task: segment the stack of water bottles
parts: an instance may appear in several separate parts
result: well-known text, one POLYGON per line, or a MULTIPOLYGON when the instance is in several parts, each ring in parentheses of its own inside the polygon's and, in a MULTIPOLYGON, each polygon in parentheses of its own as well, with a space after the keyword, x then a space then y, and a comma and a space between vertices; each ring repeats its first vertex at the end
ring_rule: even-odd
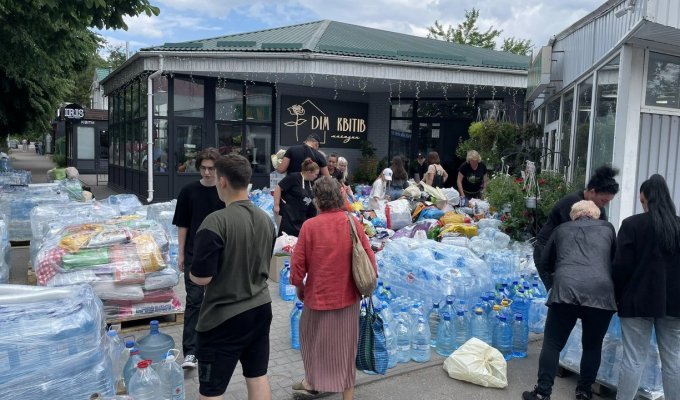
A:
POLYGON ((6 187, 0 194, 0 214, 7 225, 10 241, 26 241, 30 240, 32 236, 30 218, 30 212, 36 206, 43 204, 61 204, 69 202, 69 196, 61 191, 59 184, 32 184, 27 186, 6 187))
POLYGON ((1 167, 3 166, 7 166, 7 162, 2 161, 9 159, 0 159, 0 188, 4 188, 10 186, 24 186, 30 184, 32 181, 32 176, 31 171, 25 170, 11 170, 11 166, 6 170, 1 167))
POLYGON ((119 215, 131 215, 135 213, 142 205, 142 204, 137 196, 133 194, 119 194, 117 195, 112 195, 106 198, 101 200, 102 203, 109 205, 113 207, 118 211, 119 215))
POLYGON ((60 288, 46 288, 16 285, 0 285, 0 323, 2 333, 0 337, 0 393, 2 398, 27 400, 62 399, 88 399, 94 392, 109 396, 114 394, 111 360, 107 351, 102 304, 89 286, 83 285, 60 288))
POLYGON ((146 208, 146 219, 149 220, 158 222, 164 229, 167 235, 169 241, 168 264, 178 272, 177 259, 179 249, 178 238, 178 227, 172 223, 174 217, 177 201, 174 199, 168 202, 150 204, 146 208))
MULTIPOLYGON (((598 381, 615 388, 619 380, 619 372, 622 356, 622 345, 620 321, 616 314, 612 319, 608 330, 603 341, 601 365, 597 377, 598 381)), ((663 386, 661 376, 661 366, 659 353, 655 335, 652 335, 646 363, 640 384, 639 392, 644 398, 657 399, 663 397, 663 386)), ((569 370, 578 372, 580 368, 580 361, 582 353, 582 324, 578 320, 560 356, 560 365, 569 370)))
POLYGON ((4 220, 0 219, 0 284, 8 283, 11 264, 11 252, 10 254, 11 247, 9 241, 9 237, 7 228, 4 220))
POLYGON ((274 225, 276 226, 275 217, 273 211, 274 200, 272 195, 270 191, 264 190, 254 190, 249 193, 249 199, 257 206, 267 213, 271 219, 274 225))

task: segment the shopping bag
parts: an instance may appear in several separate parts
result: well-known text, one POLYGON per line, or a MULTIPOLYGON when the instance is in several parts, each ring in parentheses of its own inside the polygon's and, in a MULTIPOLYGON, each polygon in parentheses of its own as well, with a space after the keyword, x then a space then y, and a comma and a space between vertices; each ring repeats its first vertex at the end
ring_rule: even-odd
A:
POLYGON ((350 233, 352 240, 352 275, 356 286, 360 294, 364 296, 371 296, 377 284, 377 275, 369 258, 362 244, 354 223, 354 218, 351 214, 346 213, 350 227, 350 233))
POLYGON ((368 297, 366 301, 366 315, 360 315, 359 326, 359 334, 358 349, 356 359, 356 368, 363 371, 368 371, 383 375, 387 372, 388 356, 382 318, 379 313, 375 311, 373 307, 372 298, 368 297))
POLYGON ((451 354, 445 361, 443 367, 450 377, 456 379, 473 383, 481 386, 495 388, 504 388, 508 385, 507 376, 507 364, 503 356, 499 351, 480 340, 473 337, 451 354))

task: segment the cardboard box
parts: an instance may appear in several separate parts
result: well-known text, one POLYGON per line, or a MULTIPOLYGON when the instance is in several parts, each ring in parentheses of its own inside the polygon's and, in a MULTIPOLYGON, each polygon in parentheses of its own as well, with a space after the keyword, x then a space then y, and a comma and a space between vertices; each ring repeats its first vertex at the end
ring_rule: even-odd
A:
POLYGON ((271 260, 270 264, 269 279, 275 282, 279 283, 279 276, 280 272, 284 265, 285 260, 290 262, 290 256, 286 255, 287 256, 280 256, 274 255, 271 260))

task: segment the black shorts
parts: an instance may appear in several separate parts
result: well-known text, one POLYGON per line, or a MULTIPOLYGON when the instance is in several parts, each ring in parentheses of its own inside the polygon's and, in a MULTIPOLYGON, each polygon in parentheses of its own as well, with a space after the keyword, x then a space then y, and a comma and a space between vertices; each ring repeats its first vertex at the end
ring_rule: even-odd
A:
POLYGON ((269 361, 269 335, 272 318, 271 302, 234 316, 212 330, 205 332, 197 332, 197 347, 196 356, 198 360, 199 388, 200 394, 204 396, 221 396, 225 392, 238 361, 242 363, 243 375, 247 378, 254 378, 266 375, 269 361))

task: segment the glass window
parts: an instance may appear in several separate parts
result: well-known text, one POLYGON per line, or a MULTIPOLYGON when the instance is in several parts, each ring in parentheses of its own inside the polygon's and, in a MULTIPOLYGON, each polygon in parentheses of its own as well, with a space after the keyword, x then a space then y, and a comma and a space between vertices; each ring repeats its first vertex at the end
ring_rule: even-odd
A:
POLYGON ((134 118, 138 118, 139 116, 139 85, 138 81, 133 81, 130 87, 131 95, 131 101, 132 117, 134 118))
POLYGON ((577 110, 576 132, 575 132, 573 169, 573 182, 579 185, 585 185, 587 162, 588 146, 592 100, 593 80, 591 75, 587 80, 583 82, 578 86, 577 110))
POLYGON ((117 165, 124 167, 125 166, 124 162, 125 158, 125 152, 126 124, 119 124, 118 127, 119 131, 118 138, 118 153, 117 157, 118 163, 117 165))
POLYGON ((418 151, 427 154, 432 151, 438 151, 441 133, 441 122, 419 122, 419 138, 418 151))
POLYGON ((204 84, 202 79, 184 78, 175 78, 174 81, 173 97, 174 101, 174 115, 177 117, 191 117, 202 118, 204 115, 204 84))
POLYGON ((83 160, 94 160, 95 152, 95 139, 94 135, 95 131, 94 127, 90 126, 77 126, 77 155, 78 159, 83 160))
POLYGON ((154 116, 162 116, 167 117, 168 113, 168 81, 166 76, 160 76, 152 81, 153 91, 153 112, 154 116))
POLYGON ((132 110, 132 88, 128 86, 125 90, 125 115, 124 117, 125 121, 130 121, 133 119, 132 110))
POLYGON ((561 133, 560 156, 560 169, 561 171, 570 166, 571 162, 571 147, 570 149, 572 131, 571 127, 572 123, 574 96, 572 88, 564 96, 561 123, 561 133))
POLYGON ((140 83, 140 117, 145 118, 147 115, 147 107, 148 99, 147 88, 148 86, 147 79, 142 79, 140 83))
POLYGON ((272 128, 269 126, 246 125, 246 143, 244 156, 250 161, 254 173, 267 173, 271 172, 271 164, 270 155, 272 151, 271 146, 271 140, 272 136, 271 132, 272 128))
POLYGON ((216 123, 216 141, 219 152, 223 155, 232 154, 241 154, 242 148, 242 125, 237 123, 216 123))
POLYGON ((179 124, 175 126, 176 148, 176 155, 175 159, 177 163, 176 170, 180 173, 198 173, 198 166, 195 165, 195 159, 198 153, 202 148, 202 144, 201 140, 202 136, 202 128, 200 125, 188 124, 179 124))
POLYGON ((233 121, 241 121, 243 118, 243 84, 227 83, 222 86, 216 88, 216 120, 233 121))
POLYGON ((135 137, 138 142, 136 148, 136 152, 137 156, 135 161, 136 163, 136 169, 146 170, 146 168, 142 168, 142 162, 145 162, 147 157, 147 129, 146 131, 147 124, 147 120, 142 120, 140 127, 140 122, 136 122, 134 126, 136 126, 140 133, 135 137))
POLYGON ((597 84, 595 115, 591 157, 591 171, 605 164, 611 164, 613 158, 613 154, 615 123, 618 89, 619 63, 619 57, 617 57, 598 71, 597 84))
POLYGON ((153 167, 155 172, 167 172, 168 166, 168 120, 156 119, 154 123, 153 140, 154 144, 153 151, 153 167))
POLYGON ((504 109, 503 100, 483 100, 477 103, 477 107, 478 113, 477 118, 488 119, 492 118, 497 119, 501 116, 501 113, 504 109))
POLYGON ((117 144, 116 146, 117 140, 116 127, 115 125, 110 127, 110 145, 108 149, 109 157, 109 162, 114 165, 116 164, 116 158, 115 160, 117 144))
POLYGON ((116 98, 115 94, 111 94, 110 96, 110 100, 108 104, 109 112, 109 118, 110 124, 114 124, 116 116, 115 111, 115 104, 116 98))
POLYGON ((545 123, 548 124, 553 122, 559 119, 560 113, 560 98, 558 98, 548 103, 546 111, 546 119, 545 123))
POLYGON ((389 154, 391 159, 392 158, 398 155, 405 156, 411 159, 412 120, 391 120, 390 137, 390 149, 389 154))
POLYGON ((447 118, 460 118, 473 119, 475 114, 475 108, 473 103, 462 100, 444 100, 440 101, 418 101, 418 117, 447 118))
POLYGON ((672 56, 658 53, 650 52, 648 66, 646 92, 646 105, 649 106, 680 109, 680 57, 672 56))
POLYGON ((246 86, 246 118, 247 122, 271 122, 272 118, 271 108, 272 110, 272 88, 267 86, 246 86))
POLYGON ((392 100, 392 105, 391 110, 393 118, 413 118, 413 107, 414 109, 413 101, 406 101, 392 100))
POLYGON ((99 133, 99 147, 100 159, 109 159, 109 131, 107 130, 100 130, 99 133))

